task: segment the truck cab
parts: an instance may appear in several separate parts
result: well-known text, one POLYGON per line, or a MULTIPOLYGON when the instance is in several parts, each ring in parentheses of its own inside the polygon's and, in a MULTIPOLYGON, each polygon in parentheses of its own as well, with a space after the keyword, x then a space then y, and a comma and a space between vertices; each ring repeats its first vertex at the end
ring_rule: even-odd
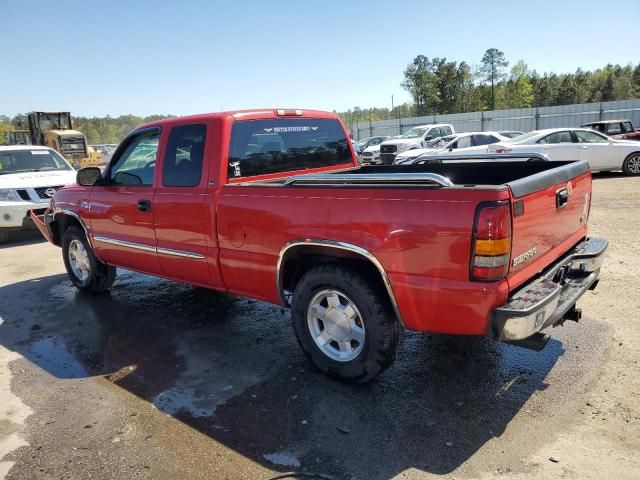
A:
POLYGON ((382 163, 386 165, 393 164, 396 155, 403 152, 415 149, 425 148, 427 141, 440 137, 450 135, 456 132, 452 124, 429 124, 414 127, 401 135, 392 139, 385 141, 380 144, 380 158, 382 163))

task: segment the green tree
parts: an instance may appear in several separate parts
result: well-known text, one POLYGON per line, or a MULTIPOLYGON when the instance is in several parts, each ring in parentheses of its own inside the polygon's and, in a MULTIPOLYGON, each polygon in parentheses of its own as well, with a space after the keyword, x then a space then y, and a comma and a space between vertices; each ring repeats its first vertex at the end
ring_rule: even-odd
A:
POLYGON ((495 89, 496 85, 505 75, 504 70, 508 65, 503 52, 495 48, 486 49, 481 61, 481 72, 483 73, 485 82, 491 83, 491 98, 490 109, 495 110, 496 103, 495 100, 495 89))
POLYGON ((421 116, 436 111, 435 108, 439 101, 437 87, 433 70, 433 65, 425 55, 418 55, 406 68, 404 74, 404 79, 401 86, 407 90, 412 96, 416 106, 416 115, 421 116))

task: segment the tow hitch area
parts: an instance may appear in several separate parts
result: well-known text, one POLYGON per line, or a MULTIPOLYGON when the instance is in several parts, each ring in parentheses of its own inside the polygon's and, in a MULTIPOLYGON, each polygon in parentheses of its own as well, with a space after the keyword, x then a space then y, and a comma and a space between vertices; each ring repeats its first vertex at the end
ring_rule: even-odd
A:
POLYGON ((544 349, 550 338, 550 336, 539 332, 537 332, 532 335, 524 339, 516 340, 504 341, 504 343, 536 351, 540 351, 544 349))

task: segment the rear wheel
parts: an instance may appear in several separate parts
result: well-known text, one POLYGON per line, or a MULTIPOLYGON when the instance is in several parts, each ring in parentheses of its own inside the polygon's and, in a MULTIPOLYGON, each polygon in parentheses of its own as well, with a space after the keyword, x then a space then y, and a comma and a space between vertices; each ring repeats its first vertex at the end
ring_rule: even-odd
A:
POLYGON ((640 152, 634 152, 627 157, 624 162, 622 170, 626 175, 635 176, 640 175, 640 152))
POLYGON ((292 305, 293 326, 298 340, 306 355, 316 367, 333 378, 350 383, 366 383, 393 364, 400 338, 401 328, 387 300, 385 292, 356 272, 333 264, 312 267, 302 278, 295 289, 292 305))
POLYGON ((75 226, 71 226, 65 230, 63 237, 62 244, 63 259, 68 276, 74 285, 80 290, 95 293, 101 293, 109 290, 115 280, 116 268, 102 263, 97 258, 93 252, 82 230, 75 226))

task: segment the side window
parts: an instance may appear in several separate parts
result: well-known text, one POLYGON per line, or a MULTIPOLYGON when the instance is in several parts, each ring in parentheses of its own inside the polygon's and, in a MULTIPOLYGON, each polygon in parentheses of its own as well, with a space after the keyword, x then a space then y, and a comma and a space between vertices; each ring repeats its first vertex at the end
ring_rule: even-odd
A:
POLYGON ((476 146, 487 145, 495 142, 496 141, 493 136, 485 135, 474 135, 474 143, 476 146))
POLYGON ((471 136, 460 137, 457 143, 457 148, 463 148, 470 147, 472 146, 471 141, 471 136))
POLYGON ((573 143, 572 137, 569 131, 563 131, 561 132, 556 132, 549 135, 545 137, 538 141, 538 143, 552 144, 567 143, 573 143))
POLYGON ((633 133, 634 131, 633 127, 631 122, 624 122, 624 129, 626 133, 633 133))
POLYGON ((199 185, 201 179, 203 160, 203 156, 206 133, 206 126, 201 124, 174 127, 171 131, 168 142, 163 164, 163 185, 177 187, 193 187, 199 185))
POLYGON ((374 138, 369 144, 369 146, 375 146, 380 144, 382 140, 380 139, 382 138, 374 138))
POLYGON ((593 132, 588 131, 576 130, 575 133, 579 143, 608 143, 608 140, 604 137, 600 135, 593 132))
POLYGON ((453 134, 452 133, 451 128, 447 126, 440 128, 441 132, 441 134, 444 136, 453 134))
POLYGON ((610 124, 608 129, 607 132, 609 135, 614 135, 623 133, 622 132, 622 131, 620 123, 614 123, 610 124))
POLYGON ((110 170, 110 183, 117 185, 130 185, 149 186, 153 185, 153 178, 160 133, 156 131, 152 133, 142 134, 132 139, 121 155, 112 166, 110 170))
POLYGON ((436 138, 442 136, 440 129, 441 128, 436 127, 428 130, 426 137, 436 138))

